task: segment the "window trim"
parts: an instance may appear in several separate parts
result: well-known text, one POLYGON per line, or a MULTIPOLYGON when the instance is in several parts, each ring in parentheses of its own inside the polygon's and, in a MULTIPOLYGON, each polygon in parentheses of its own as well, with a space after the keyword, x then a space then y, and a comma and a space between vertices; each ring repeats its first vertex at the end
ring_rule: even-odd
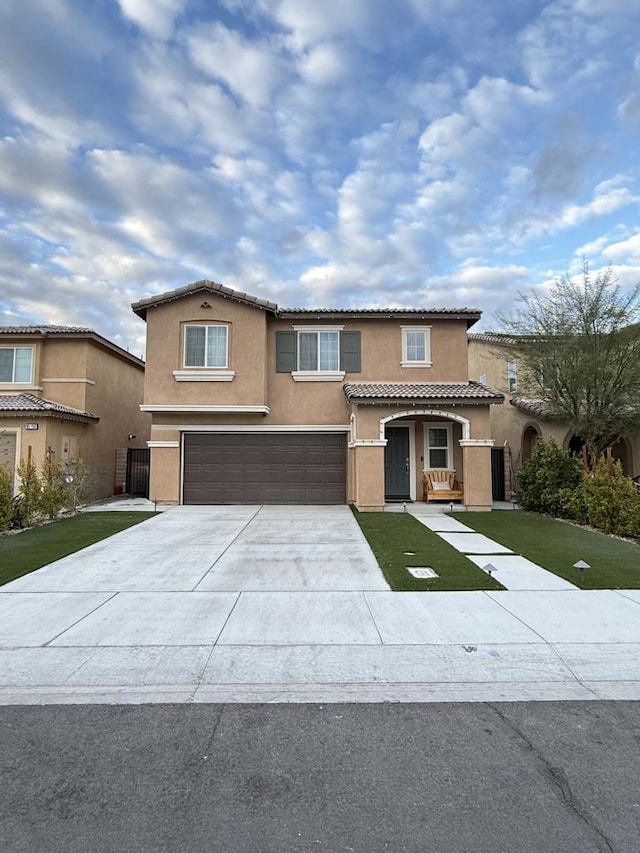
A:
POLYGON ((210 371, 214 375, 219 372, 225 371, 229 372, 229 344, 230 332, 229 325, 224 323, 204 323, 203 322, 189 322, 184 324, 183 340, 182 371, 174 371, 174 376, 183 381, 189 381, 184 374, 192 371, 201 372, 210 371), (205 360, 206 360, 208 336, 208 328, 222 328, 226 330, 225 351, 225 364, 218 366, 210 366, 206 364, 200 365, 187 365, 187 328, 205 328, 205 360))
POLYGON ((432 326, 428 325, 412 325, 410 326, 404 325, 400 327, 402 332, 402 354, 401 367, 412 368, 428 367, 432 366, 431 351, 431 332, 432 326), (420 361, 416 360, 410 360, 407 353, 408 343, 408 332, 422 332, 425 336, 425 359, 420 361))
POLYGON ((33 384, 34 364, 34 347, 16 344, 14 345, 0 345, 0 350, 12 350, 14 354, 12 369, 12 378, 9 380, 0 380, 0 385, 21 385, 30 386, 33 384), (15 352, 20 349, 21 350, 29 350, 30 352, 29 378, 24 380, 15 380, 16 360, 15 352))
MULTIPOLYGON (((437 422, 423 422, 423 434, 425 471, 454 471, 453 460, 453 423, 437 422), (447 467, 430 467, 430 456, 429 452, 431 448, 429 442, 429 429, 445 429, 447 433, 447 467)), ((432 448, 435 449, 444 449, 442 448, 432 448)))
POLYGON ((308 370, 300 370, 292 371, 291 375, 295 381, 342 381, 345 375, 345 371, 340 370, 340 334, 344 329, 344 325, 310 325, 300 326, 296 325, 291 328, 296 334, 296 363, 300 366, 300 334, 316 334, 318 338, 317 356, 319 365, 320 354, 319 337, 320 333, 335 333, 337 337, 338 351, 338 369, 323 370, 319 368, 308 370))

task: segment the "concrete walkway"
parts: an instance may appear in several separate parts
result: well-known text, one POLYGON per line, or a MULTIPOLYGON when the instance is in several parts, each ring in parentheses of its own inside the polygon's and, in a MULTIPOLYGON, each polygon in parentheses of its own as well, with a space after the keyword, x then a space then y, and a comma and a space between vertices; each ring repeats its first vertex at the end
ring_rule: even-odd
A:
POLYGON ((507 590, 577 590, 576 586, 521 556, 515 554, 506 547, 475 531, 448 515, 431 515, 418 511, 412 513, 424 525, 439 536, 485 571, 490 566, 491 573, 507 590))
POLYGON ((640 591, 581 591, 576 589, 496 592, 396 593, 390 592, 348 507, 177 507, 0 588, 0 704, 63 702, 477 701, 543 699, 640 699, 640 591))

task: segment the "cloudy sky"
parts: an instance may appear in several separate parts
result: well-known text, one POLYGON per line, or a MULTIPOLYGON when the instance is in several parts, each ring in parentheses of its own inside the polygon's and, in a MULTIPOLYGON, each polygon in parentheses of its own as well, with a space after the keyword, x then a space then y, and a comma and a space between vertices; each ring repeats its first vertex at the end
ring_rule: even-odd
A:
POLYGON ((495 327, 494 310, 510 308, 516 293, 578 268, 584 255, 596 270, 610 261, 625 285, 640 279, 640 4, 634 0, 107 0, 0 0, 0 322, 86 324, 140 355, 144 347, 144 324, 130 312, 130 302, 206 277, 289 307, 478 307, 485 312, 483 328, 495 327))

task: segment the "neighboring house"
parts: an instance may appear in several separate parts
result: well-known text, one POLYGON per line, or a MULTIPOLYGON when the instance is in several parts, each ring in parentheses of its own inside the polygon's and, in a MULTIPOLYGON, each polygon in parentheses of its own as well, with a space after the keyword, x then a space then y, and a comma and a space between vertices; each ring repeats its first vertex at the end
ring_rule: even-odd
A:
MULTIPOLYGON (((550 418, 545 401, 529 399, 523 394, 522 366, 509 350, 509 343, 514 340, 505 334, 485 333, 469 333, 469 364, 470 376, 477 381, 504 392, 509 400, 508 404, 491 410, 491 434, 497 445, 505 448, 505 458, 512 473, 516 473, 532 453, 536 442, 541 437, 547 440, 553 437, 561 447, 577 452, 581 449, 582 443, 567 424, 550 418)), ((636 477, 640 472, 640 436, 625 436, 612 447, 612 456, 620 460, 625 474, 636 477)))
POLYGON ((14 491, 19 492, 20 484, 16 469, 21 459, 32 458, 38 467, 46 457, 68 462, 77 457, 83 460, 89 472, 89 485, 92 498, 114 494, 115 478, 116 450, 133 446, 144 447, 149 435, 150 417, 140 412, 144 381, 144 362, 87 328, 45 326, 0 326, 0 464, 15 475, 14 491))
POLYGON ((131 307, 147 324, 147 360, 143 411, 152 413, 150 498, 161 503, 335 504, 350 502, 365 510, 382 510, 386 500, 422 500, 424 470, 451 470, 463 484, 464 504, 473 509, 489 509, 492 504, 490 461, 490 405, 502 402, 504 396, 468 379, 467 329, 481 317, 475 309, 283 309, 274 304, 206 280, 137 302, 131 307))

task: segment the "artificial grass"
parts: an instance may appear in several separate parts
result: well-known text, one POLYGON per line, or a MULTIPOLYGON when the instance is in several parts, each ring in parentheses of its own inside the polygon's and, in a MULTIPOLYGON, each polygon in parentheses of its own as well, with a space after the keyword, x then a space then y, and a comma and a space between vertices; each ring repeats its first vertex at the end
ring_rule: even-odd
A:
POLYGON ((391 589, 397 591, 499 590, 504 587, 411 515, 403 513, 361 513, 353 508, 354 515, 374 554, 391 589), (429 567, 435 570, 439 577, 430 580, 414 578, 406 567, 429 567))
POLYGON ((553 573, 584 589, 631 589, 640 588, 640 545, 590 530, 545 516, 522 511, 493 511, 489 513, 466 513, 460 517, 461 522, 480 533, 484 534, 553 573), (579 559, 586 562, 592 567, 583 571, 572 567, 579 559))
POLYGON ((85 513, 26 530, 17 534, 0 537, 0 585, 8 582, 103 539, 153 516, 153 512, 106 512, 85 513))

